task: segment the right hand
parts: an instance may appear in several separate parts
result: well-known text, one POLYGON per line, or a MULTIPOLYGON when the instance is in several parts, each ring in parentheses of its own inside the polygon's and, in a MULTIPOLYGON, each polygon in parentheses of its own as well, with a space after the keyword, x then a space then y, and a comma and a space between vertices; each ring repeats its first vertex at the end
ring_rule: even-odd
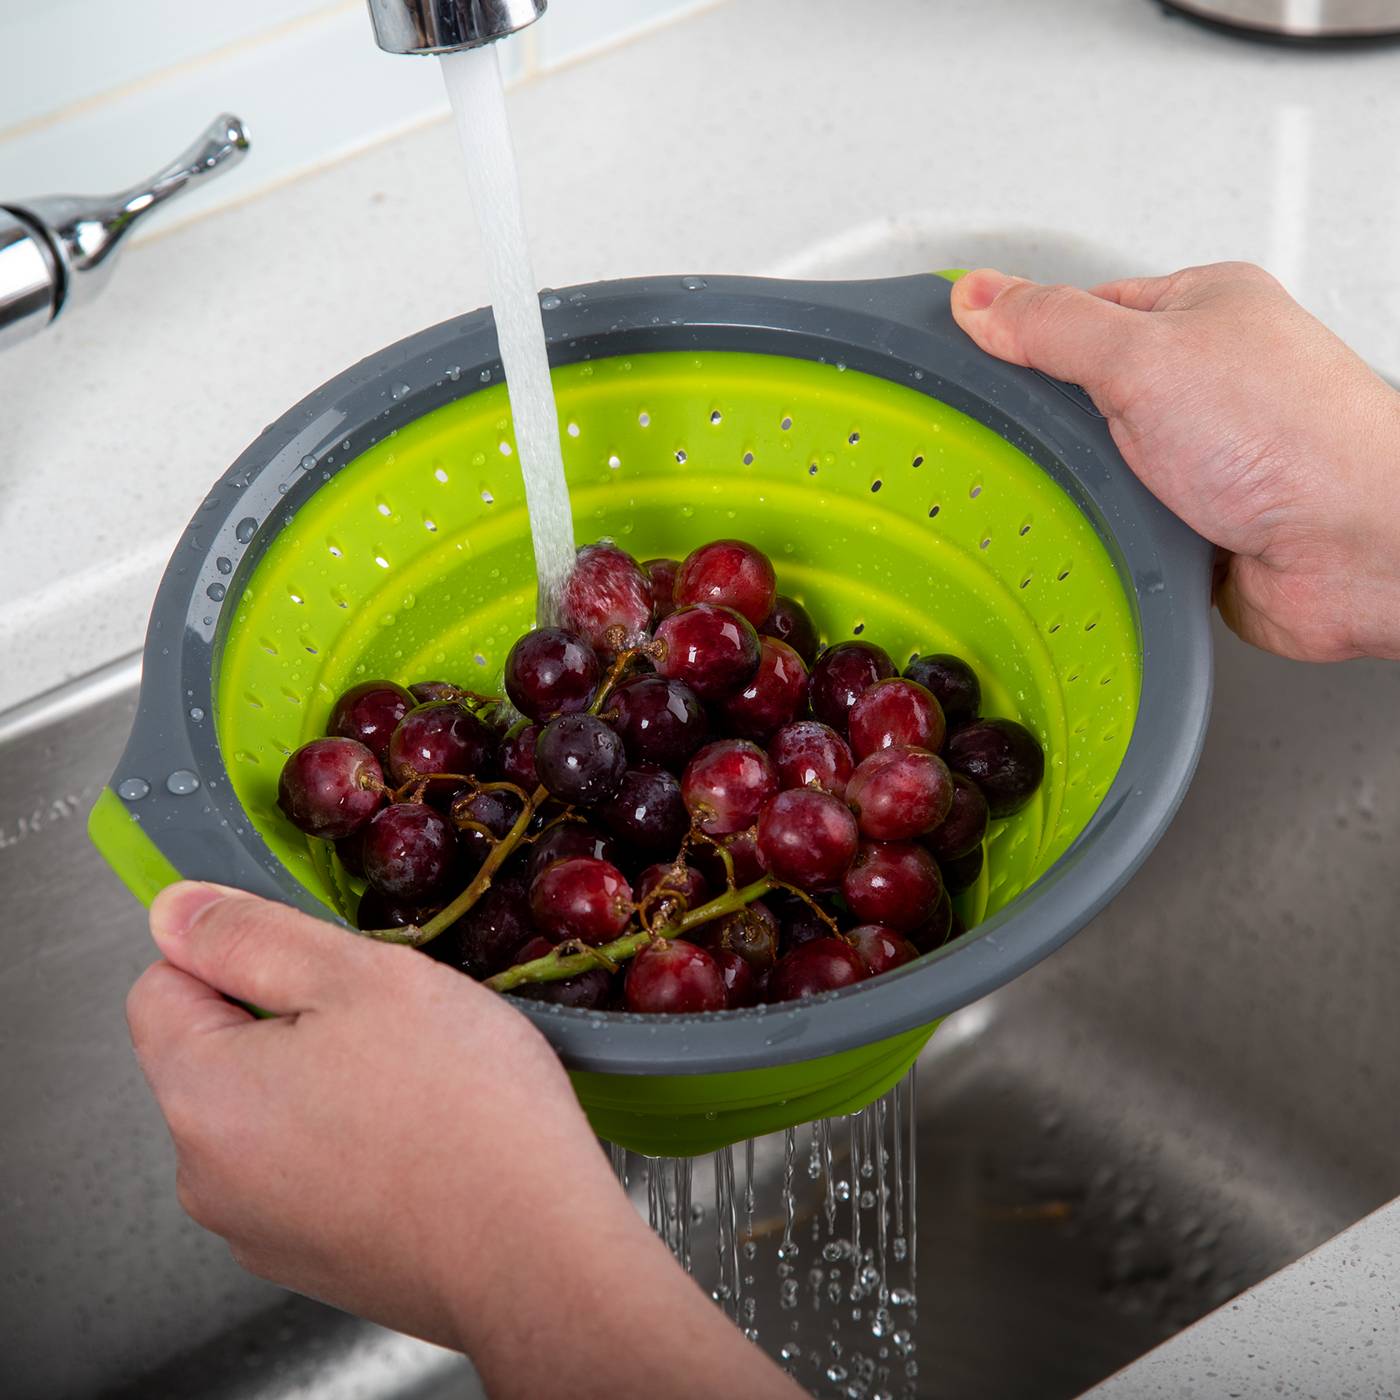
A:
POLYGON ((951 307, 958 323, 981 348, 998 357, 1083 386, 1096 403, 1127 463, 1161 501, 1222 551, 1215 599, 1226 622, 1245 640, 1283 656, 1322 662, 1366 655, 1400 659, 1400 395, 1286 293, 1271 275, 1249 264, 1221 263, 1159 277, 1112 282, 1087 291, 1035 283, 982 268, 954 284, 951 307))

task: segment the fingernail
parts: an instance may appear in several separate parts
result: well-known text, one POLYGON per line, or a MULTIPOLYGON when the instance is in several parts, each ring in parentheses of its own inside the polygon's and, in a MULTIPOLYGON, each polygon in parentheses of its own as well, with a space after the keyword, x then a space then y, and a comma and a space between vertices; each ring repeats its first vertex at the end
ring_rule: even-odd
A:
POLYGON ((163 890, 151 905, 151 930, 157 938, 179 938, 186 934, 200 915, 211 906, 228 897, 229 891, 217 886, 195 882, 183 882, 163 890))
POLYGON ((992 269, 982 269, 962 280, 960 286, 963 309, 974 311, 984 311, 993 304, 998 297, 1010 287, 1026 281, 1027 279, 1011 276, 992 269))

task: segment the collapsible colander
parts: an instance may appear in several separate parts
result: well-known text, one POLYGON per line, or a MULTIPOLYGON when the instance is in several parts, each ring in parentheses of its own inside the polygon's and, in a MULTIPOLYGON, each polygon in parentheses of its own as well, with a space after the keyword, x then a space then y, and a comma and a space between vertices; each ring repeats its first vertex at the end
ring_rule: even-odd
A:
MULTIPOLYGON (((644 1017, 518 1003, 561 1053, 597 1132, 641 1152, 686 1154, 868 1104, 902 1075, 943 1015, 1000 985, 1060 946, 1116 892, 1156 842, 1182 797, 1199 754, 1210 699, 1209 547, 1149 496, 1116 453, 1104 422, 1080 390, 983 356, 951 321, 948 282, 932 276, 849 284, 690 277, 595 284, 545 297, 545 314, 578 542, 611 536, 638 557, 679 556, 711 537, 743 536, 773 557, 782 589, 805 602, 826 640, 862 635, 903 663, 916 651, 957 651, 984 679, 984 713, 1017 718, 1039 735, 1048 756, 1045 785, 1027 809, 992 828, 983 878, 960 899, 971 932, 911 966, 816 1001, 693 1017, 644 1017)), ((533 558, 493 320, 483 311, 436 326, 369 357, 305 399, 262 433, 212 491, 182 538, 158 592, 147 642, 139 712, 128 748, 89 822, 94 842, 140 899, 181 876, 233 884, 333 920, 351 913, 354 896, 322 846, 294 831, 274 805, 285 754, 323 731, 334 698, 351 683, 376 676, 495 688, 507 650, 534 615, 533 558)))

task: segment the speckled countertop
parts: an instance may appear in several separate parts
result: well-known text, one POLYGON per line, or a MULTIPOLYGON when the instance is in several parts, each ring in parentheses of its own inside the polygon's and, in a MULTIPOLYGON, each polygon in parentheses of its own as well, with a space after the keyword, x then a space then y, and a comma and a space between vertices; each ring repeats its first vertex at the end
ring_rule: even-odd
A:
MULTIPOLYGON (((511 100, 538 276, 553 285, 652 271, 876 275, 993 261, 1039 277, 1085 280, 1231 257, 1259 260, 1392 380, 1400 370, 1400 49, 1323 53, 1240 42, 1163 15, 1151 0, 885 0, 874 22, 842 0, 752 0, 707 12, 516 89, 511 100)), ((409 133, 131 249, 101 300, 0 361, 0 709, 138 648, 163 562, 207 487, 265 423, 335 372, 385 343, 485 300, 484 278, 453 135, 445 121, 409 133)), ((1395 1277, 1400 1216, 1394 1207, 1206 1321, 1103 1389, 1103 1395, 1388 1394, 1359 1367, 1355 1389, 1291 1389, 1296 1353, 1364 1359, 1368 1348, 1368 1272, 1395 1277), (1254 1347, 1238 1393, 1222 1379, 1254 1347)))

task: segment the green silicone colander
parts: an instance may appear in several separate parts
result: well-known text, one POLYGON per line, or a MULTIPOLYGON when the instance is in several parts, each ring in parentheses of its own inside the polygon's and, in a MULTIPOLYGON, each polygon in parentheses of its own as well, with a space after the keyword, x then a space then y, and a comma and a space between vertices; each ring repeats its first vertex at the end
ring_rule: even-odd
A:
MULTIPOLYGON (((695 278, 581 287, 548 319, 565 459, 579 542, 610 536, 639 557, 678 555, 714 536, 742 535, 770 553, 784 589, 808 605, 825 640, 863 635, 902 661, 922 650, 964 654, 984 678, 984 712, 1018 718, 1042 739, 1049 761, 1037 800, 991 832, 983 878, 961 898, 969 935, 901 972, 814 1003, 693 1018, 642 1018, 524 1004, 570 1064, 578 1094, 600 1134, 642 1152, 690 1153, 866 1104, 900 1078, 942 1015, 1005 980, 1061 943, 1110 896, 1157 838, 1184 790, 1199 748, 1209 695, 1206 547, 1145 493, 1114 453, 1103 423, 1078 391, 981 357, 950 322, 946 284, 929 277, 887 283, 807 285, 695 278)), ((336 919, 350 916, 357 893, 323 847, 292 830, 274 805, 279 768, 289 750, 322 733, 335 696, 362 678, 449 679, 483 691, 497 687, 506 651, 534 614, 533 562, 510 416, 489 318, 481 313, 424 333, 357 366, 270 427, 211 495, 172 562, 153 616, 139 718, 128 752, 92 816, 93 839, 143 899, 179 874, 240 884, 336 919)))

